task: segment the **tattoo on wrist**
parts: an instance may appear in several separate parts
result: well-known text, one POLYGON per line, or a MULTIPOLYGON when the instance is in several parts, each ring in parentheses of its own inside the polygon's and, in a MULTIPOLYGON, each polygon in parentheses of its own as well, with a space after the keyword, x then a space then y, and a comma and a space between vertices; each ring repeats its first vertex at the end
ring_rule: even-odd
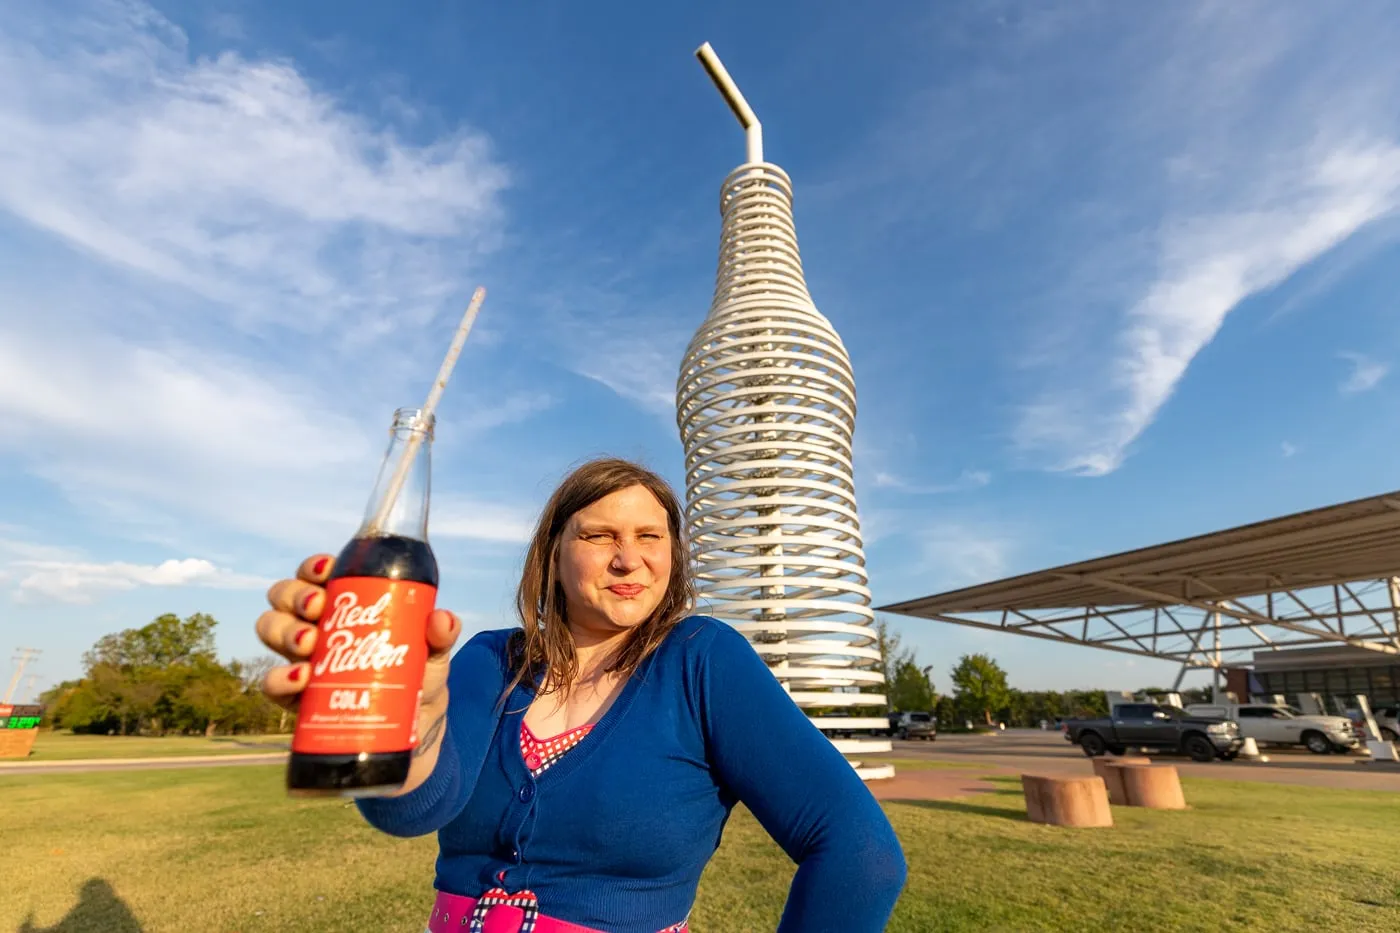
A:
POLYGON ((444 712, 428 727, 419 743, 412 753, 412 757, 416 758, 431 750, 440 739, 445 725, 446 713, 444 712))

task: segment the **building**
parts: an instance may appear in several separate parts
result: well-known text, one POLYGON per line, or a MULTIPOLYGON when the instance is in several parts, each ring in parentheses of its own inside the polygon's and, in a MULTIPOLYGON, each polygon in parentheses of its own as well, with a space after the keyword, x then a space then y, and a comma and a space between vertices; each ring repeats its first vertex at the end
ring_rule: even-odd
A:
POLYGON ((1250 694, 1257 696, 1281 695, 1296 706, 1298 695, 1316 694, 1325 699, 1353 697, 1358 694, 1365 695, 1372 707, 1400 705, 1400 655, 1381 654, 1348 646, 1321 647, 1255 652, 1249 678, 1250 694))

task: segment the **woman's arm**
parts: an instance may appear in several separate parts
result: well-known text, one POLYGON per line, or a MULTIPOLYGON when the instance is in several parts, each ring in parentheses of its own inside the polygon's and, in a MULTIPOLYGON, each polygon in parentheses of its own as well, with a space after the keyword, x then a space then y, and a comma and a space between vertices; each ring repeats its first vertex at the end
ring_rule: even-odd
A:
POLYGON ((711 764, 723 785, 748 808, 797 866, 778 933, 867 933, 884 930, 905 881, 907 868, 901 846, 883 810, 845 759, 796 706, 745 638, 722 622, 702 660, 702 713, 711 764))
POLYGON ((509 632, 493 631, 476 634, 453 656, 447 682, 445 711, 422 727, 414 767, 430 767, 430 773, 413 790, 396 796, 358 799, 355 803, 363 817, 375 828, 395 836, 420 836, 437 831, 455 819, 469 799, 495 736, 501 716, 500 696, 505 684, 504 649, 509 632))

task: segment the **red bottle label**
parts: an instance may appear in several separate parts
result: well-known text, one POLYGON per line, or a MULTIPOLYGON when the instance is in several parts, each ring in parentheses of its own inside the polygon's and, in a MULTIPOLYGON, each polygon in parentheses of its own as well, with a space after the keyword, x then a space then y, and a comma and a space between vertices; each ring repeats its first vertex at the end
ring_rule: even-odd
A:
POLYGON ((345 577, 328 582, 317 642, 310 659, 311 675, 302 697, 292 748, 297 753, 343 755, 411 750, 417 743, 416 722, 427 655, 426 622, 435 605, 436 587, 421 583, 366 577, 345 577))

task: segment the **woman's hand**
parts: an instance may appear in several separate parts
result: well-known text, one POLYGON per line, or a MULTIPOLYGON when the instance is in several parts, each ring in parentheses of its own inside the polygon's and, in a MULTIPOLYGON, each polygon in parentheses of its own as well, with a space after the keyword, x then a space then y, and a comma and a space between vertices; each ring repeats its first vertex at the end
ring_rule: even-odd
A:
MULTIPOLYGON (((292 663, 270 669, 261 686, 265 695, 281 707, 295 712, 310 674, 309 660, 320 632, 317 625, 325 603, 324 584, 334 568, 334 557, 325 553, 308 558, 300 565, 295 579, 280 580, 267 591, 271 609, 257 618, 256 631, 263 644, 292 663)), ((438 608, 429 615, 426 630, 428 653, 417 725, 418 742, 408 780, 400 794, 416 788, 432 771, 445 723, 447 707, 447 683, 451 650, 462 630, 456 615, 438 608)))

